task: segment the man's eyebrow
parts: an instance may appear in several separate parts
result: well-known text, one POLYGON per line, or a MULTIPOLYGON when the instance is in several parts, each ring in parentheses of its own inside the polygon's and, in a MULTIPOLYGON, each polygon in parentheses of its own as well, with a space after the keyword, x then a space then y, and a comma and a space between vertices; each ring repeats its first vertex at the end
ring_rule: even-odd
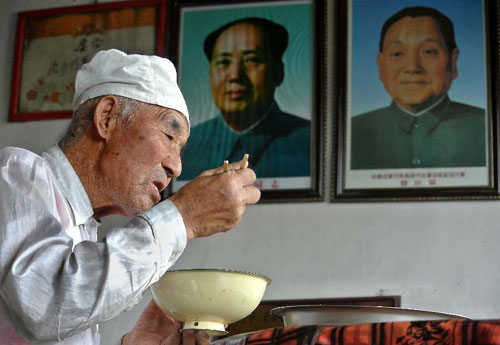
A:
POLYGON ((444 43, 445 43, 444 40, 437 39, 433 38, 427 38, 423 41, 429 42, 444 43))
POLYGON ((262 49, 257 48, 255 49, 249 49, 242 51, 243 55, 258 54, 262 53, 262 49))
POLYGON ((227 57, 231 57, 232 55, 232 53, 225 51, 217 53, 215 53, 213 54, 213 58, 227 57))
MULTIPOLYGON (((168 125, 177 133, 182 133, 185 128, 185 124, 176 116, 175 117, 173 113, 165 113, 160 116, 160 122, 162 122, 167 125, 168 125)), ((185 115, 180 115, 183 116, 185 115)))
MULTIPOLYGON (((262 53, 262 49, 260 48, 256 48, 254 49, 247 49, 242 51, 242 53, 243 55, 258 54, 262 53)), ((214 54, 214 58, 227 57, 232 57, 233 55, 233 53, 232 52, 224 51, 223 52, 217 53, 214 54)))
MULTIPOLYGON (((428 37, 430 38, 426 38, 422 41, 428 42, 431 42, 442 43, 442 40, 434 38, 428 37)), ((398 39, 390 42, 387 42, 387 45, 404 44, 406 43, 401 40, 398 39)))
POLYGON ((182 122, 176 117, 172 117, 170 123, 172 127, 174 130, 178 131, 184 128, 184 126, 182 122))

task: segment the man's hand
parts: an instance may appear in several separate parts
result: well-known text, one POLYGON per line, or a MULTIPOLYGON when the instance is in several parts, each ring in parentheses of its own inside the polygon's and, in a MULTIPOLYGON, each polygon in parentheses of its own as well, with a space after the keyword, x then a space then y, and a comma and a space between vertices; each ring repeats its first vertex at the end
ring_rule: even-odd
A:
POLYGON ((204 331, 192 331, 188 330, 181 333, 182 323, 173 319, 161 311, 157 304, 152 300, 144 310, 135 325, 133 330, 125 335, 122 340, 122 345, 177 345, 181 344, 181 336, 183 345, 209 345, 210 342, 209 337, 204 331))
POLYGON ((170 199, 176 206, 182 215, 186 226, 188 239, 208 236, 220 232, 225 232, 237 226, 244 212, 246 205, 258 203, 260 196, 260 190, 252 185, 256 179, 255 173, 245 165, 241 168, 241 162, 229 164, 228 171, 224 172, 222 167, 204 172, 176 192, 170 199))

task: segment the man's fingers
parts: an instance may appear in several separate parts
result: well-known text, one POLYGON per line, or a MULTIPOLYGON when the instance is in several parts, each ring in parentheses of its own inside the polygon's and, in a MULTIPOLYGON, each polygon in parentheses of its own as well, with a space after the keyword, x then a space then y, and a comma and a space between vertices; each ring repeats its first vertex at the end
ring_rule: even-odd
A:
MULTIPOLYGON (((233 162, 228 164, 227 171, 236 170, 240 169, 240 163, 238 162, 233 162)), ((217 172, 218 173, 225 172, 224 170, 224 166, 222 166, 215 169, 217 172)))
MULTIPOLYGON (((210 176, 222 173, 224 172, 224 166, 222 165, 214 169, 208 170, 207 170, 201 173, 200 176, 210 176)), ((227 169, 228 171, 240 169, 240 162, 232 162, 234 163, 229 163, 227 169)), ((248 166, 248 161, 246 165, 248 166)))
POLYGON ((199 330, 196 331, 192 330, 186 330, 182 332, 182 344, 185 345, 209 345, 210 343, 210 339, 208 335, 205 331, 199 330))
POLYGON ((196 331, 195 334, 196 341, 198 345, 209 345, 210 343, 210 338, 206 332, 204 331, 196 331))
POLYGON ((247 205, 252 204, 256 204, 260 199, 261 195, 261 191, 257 188, 253 186, 248 186, 244 188, 244 189, 246 196, 246 203, 247 205))
POLYGON ((193 330, 187 329, 182 332, 182 344, 185 345, 195 345, 195 333, 193 330))
POLYGON ((255 181, 256 180, 256 176, 255 172, 251 169, 245 168, 247 169, 239 169, 232 172, 237 174, 238 181, 242 184, 240 185, 247 186, 252 185, 255 181))
MULTIPOLYGON (((246 194, 245 199, 247 204, 254 204, 258 202, 260 198, 261 194, 258 188, 251 186, 256 182, 256 177, 255 173, 252 169, 244 168, 245 169, 236 168, 240 162, 236 163, 230 163, 230 170, 223 174, 232 174, 237 180, 239 184, 243 187, 246 194)), ((202 175, 210 175, 223 173, 222 171, 222 167, 220 167, 209 171, 205 171, 202 175)))
POLYGON ((200 176, 208 176, 217 174, 230 171, 230 170, 234 170, 243 169, 247 168, 249 163, 248 162, 249 155, 245 154, 242 159, 238 162, 228 163, 228 161, 224 161, 222 166, 217 167, 217 168, 205 171, 200 174, 200 176))

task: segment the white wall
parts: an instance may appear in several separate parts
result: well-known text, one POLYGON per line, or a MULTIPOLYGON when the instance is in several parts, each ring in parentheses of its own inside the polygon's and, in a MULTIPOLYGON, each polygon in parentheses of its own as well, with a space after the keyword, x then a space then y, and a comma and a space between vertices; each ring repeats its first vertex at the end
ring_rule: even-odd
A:
MULTIPOLYGON (((500 318, 500 256, 498 249, 500 234, 497 222, 500 204, 492 201, 457 202, 354 203, 348 204, 317 203, 267 204, 248 207, 244 218, 236 230, 206 239, 198 239, 190 242, 184 254, 173 268, 221 268, 251 271, 266 275, 273 280, 265 295, 264 299, 293 299, 391 295, 402 295, 402 306, 461 314, 474 318, 500 318)), ((0 57, 0 110, 0 146, 16 145, 39 152, 50 145, 67 124, 67 120, 20 123, 7 123, 7 117, 16 17, 17 11, 91 3, 83 0, 33 0, 13 1, 0 0, 0 48, 4 52, 0 57)), ((151 298, 149 291, 137 307, 101 325, 102 344, 111 344, 132 326, 141 310, 151 298)), ((121 224, 126 220, 120 217, 112 217, 103 223, 105 228, 121 224)), ((331 161, 327 158, 327 168, 331 161)))

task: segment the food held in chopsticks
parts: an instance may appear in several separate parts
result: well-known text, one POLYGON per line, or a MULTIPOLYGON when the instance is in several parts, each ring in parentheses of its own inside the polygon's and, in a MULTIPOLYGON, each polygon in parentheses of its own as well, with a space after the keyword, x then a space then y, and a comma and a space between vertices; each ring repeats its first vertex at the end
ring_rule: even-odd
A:
MULTIPOLYGON (((241 161, 240 165, 240 169, 242 169, 246 168, 247 162, 248 162, 249 154, 244 154, 244 155, 241 161)), ((223 172, 228 172, 229 168, 229 164, 228 160, 224 160, 223 165, 223 172)))
POLYGON ((249 156, 249 154, 244 154, 243 158, 241 162, 240 169, 244 169, 246 166, 249 156))

